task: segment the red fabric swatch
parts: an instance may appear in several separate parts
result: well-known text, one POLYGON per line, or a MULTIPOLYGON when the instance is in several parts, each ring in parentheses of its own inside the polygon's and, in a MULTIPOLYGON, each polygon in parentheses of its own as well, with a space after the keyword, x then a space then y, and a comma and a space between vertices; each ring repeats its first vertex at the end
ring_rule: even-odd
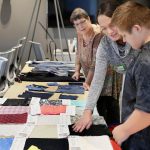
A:
POLYGON ((18 124, 21 123, 26 123, 27 122, 27 118, 28 114, 26 113, 22 113, 24 114, 0 114, 0 122, 1 124, 8 123, 13 123, 17 124, 18 122, 18 124))

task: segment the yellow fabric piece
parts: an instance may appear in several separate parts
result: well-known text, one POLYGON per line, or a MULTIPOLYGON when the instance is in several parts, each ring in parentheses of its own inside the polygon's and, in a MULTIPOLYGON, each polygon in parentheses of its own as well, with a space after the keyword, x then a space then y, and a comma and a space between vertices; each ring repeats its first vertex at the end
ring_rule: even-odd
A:
POLYGON ((33 145, 31 146, 30 147, 28 150, 42 150, 37 147, 33 145))

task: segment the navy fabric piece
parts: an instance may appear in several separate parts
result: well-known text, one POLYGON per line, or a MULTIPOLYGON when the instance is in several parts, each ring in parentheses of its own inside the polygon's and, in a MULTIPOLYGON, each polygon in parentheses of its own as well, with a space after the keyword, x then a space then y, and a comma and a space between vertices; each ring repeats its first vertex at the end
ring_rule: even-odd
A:
POLYGON ((75 100, 79 97, 78 96, 66 95, 62 94, 64 95, 61 94, 59 97, 59 99, 66 99, 75 100))
POLYGON ((52 93, 46 93, 48 92, 38 93, 29 91, 25 91, 22 95, 18 95, 18 97, 29 98, 36 97, 40 97, 42 99, 48 99, 54 94, 52 93))
POLYGON ((50 82, 52 83, 47 83, 48 86, 56 86, 60 85, 56 82, 50 82))
POLYGON ((8 99, 1 105, 6 106, 29 106, 31 99, 8 99))
POLYGON ((49 87, 38 85, 32 84, 34 85, 29 85, 25 87, 27 87, 29 91, 43 91, 47 88, 49 87))
POLYGON ((81 132, 77 132, 73 131, 73 130, 72 126, 74 125, 69 125, 69 127, 70 135, 74 135, 85 136, 98 136, 107 135, 111 137, 112 135, 107 126, 105 125, 93 125, 88 129, 89 130, 85 129, 81 132))
POLYGON ((69 146, 68 139, 46 139, 42 138, 44 139, 40 138, 28 138, 25 143, 24 150, 28 150, 30 147, 31 146, 33 145, 38 147, 39 149, 44 150, 69 150, 69 146))
POLYGON ((83 86, 83 82, 70 82, 67 84, 72 85, 78 85, 83 86))
POLYGON ((59 88, 55 91, 58 93, 62 93, 75 94, 83 94, 84 93, 84 89, 83 86, 73 85, 61 85, 57 87, 59 88))
POLYGON ((0 138, 0 150, 10 150, 12 143, 14 139, 15 138, 0 138))

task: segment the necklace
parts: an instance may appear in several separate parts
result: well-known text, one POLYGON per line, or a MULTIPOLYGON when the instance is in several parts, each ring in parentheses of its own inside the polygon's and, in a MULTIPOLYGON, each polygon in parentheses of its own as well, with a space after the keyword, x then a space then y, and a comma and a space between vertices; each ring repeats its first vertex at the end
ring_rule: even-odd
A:
POLYGON ((86 41, 83 37, 83 47, 85 47, 92 41, 94 34, 93 28, 90 32, 89 37, 90 38, 86 38, 86 41))

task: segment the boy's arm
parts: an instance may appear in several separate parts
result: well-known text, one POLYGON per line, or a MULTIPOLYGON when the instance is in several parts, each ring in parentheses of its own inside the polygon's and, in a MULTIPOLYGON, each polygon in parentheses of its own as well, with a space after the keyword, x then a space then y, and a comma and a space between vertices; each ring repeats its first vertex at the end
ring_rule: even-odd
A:
POLYGON ((128 119, 122 124, 116 127, 113 131, 113 136, 116 141, 119 145, 121 145, 123 141, 124 141, 131 135, 141 130, 142 130, 150 125, 150 113, 145 112, 138 109, 135 109, 128 119))

